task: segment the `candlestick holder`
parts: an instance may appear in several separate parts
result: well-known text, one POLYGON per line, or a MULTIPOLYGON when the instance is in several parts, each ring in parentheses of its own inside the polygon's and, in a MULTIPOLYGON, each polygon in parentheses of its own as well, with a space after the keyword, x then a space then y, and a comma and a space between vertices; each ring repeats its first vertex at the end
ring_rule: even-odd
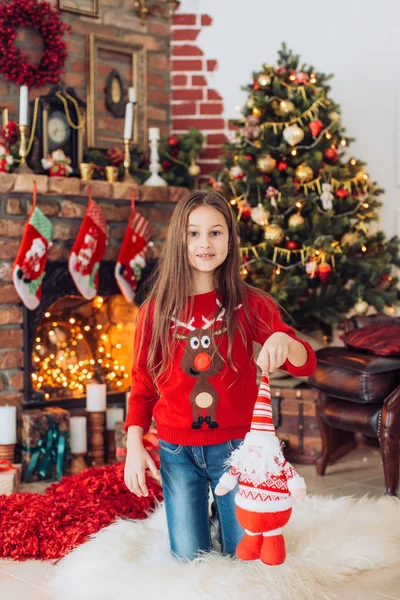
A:
POLYGON ((158 174, 161 168, 159 161, 158 145, 159 137, 159 132, 158 128, 149 128, 150 152, 150 168, 151 176, 144 182, 146 186, 166 186, 167 182, 158 174))
POLYGON ((83 471, 88 468, 88 466, 85 459, 86 453, 71 453, 73 458, 72 459, 70 465, 69 471, 71 475, 79 474, 83 471))
POLYGON ((11 444, 0 444, 0 460, 7 460, 11 462, 11 463, 15 463, 14 462, 15 443, 11 444))
POLYGON ((21 174, 25 173, 26 174, 34 174, 27 164, 26 159, 28 152, 27 145, 27 141, 28 125, 19 125, 20 137, 20 148, 19 146, 20 163, 16 171, 21 174))
POLYGON ((107 463, 110 464, 114 463, 116 460, 116 456, 115 435, 115 430, 106 430, 106 435, 107 457, 107 463))
POLYGON ((125 171, 123 181, 127 183, 136 183, 135 180, 130 173, 129 169, 131 162, 130 151, 129 147, 130 143, 130 139, 125 139, 123 140, 124 146, 124 165, 125 171))
POLYGON ((90 444, 89 449, 90 464, 93 466, 102 466, 105 462, 105 440, 104 436, 105 426, 105 411, 88 411, 89 435, 90 444))

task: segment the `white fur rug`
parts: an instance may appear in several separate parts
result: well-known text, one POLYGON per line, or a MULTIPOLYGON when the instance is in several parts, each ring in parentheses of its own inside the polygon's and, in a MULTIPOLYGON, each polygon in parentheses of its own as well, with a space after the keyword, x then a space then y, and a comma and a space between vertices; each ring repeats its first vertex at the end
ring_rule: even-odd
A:
POLYGON ((56 600, 170 600, 321 600, 335 597, 330 591, 334 585, 363 570, 392 566, 400 563, 400 501, 392 497, 383 497, 377 500, 366 497, 361 499, 343 498, 309 497, 304 505, 295 507, 285 533, 288 555, 285 564, 278 567, 268 567, 257 561, 245 563, 212 553, 191 564, 178 564, 170 558, 164 510, 162 506, 146 521, 120 520, 101 531, 89 541, 72 552, 57 565, 53 588, 56 600))

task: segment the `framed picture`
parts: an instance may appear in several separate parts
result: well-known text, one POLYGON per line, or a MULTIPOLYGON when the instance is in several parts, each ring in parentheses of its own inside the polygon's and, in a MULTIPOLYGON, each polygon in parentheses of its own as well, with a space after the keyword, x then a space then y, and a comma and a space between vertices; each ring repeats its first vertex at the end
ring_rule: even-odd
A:
POLYGON ((3 129, 8 123, 8 108, 5 108, 0 106, 0 124, 3 129))
POLYGON ((99 18, 99 0, 58 0, 58 6, 60 10, 71 13, 94 18, 99 18))
POLYGON ((113 37, 90 34, 88 38, 88 55, 87 122, 88 146, 106 149, 115 146, 122 146, 124 127, 125 105, 128 100, 128 87, 134 87, 136 98, 133 124, 132 141, 141 151, 147 147, 147 57, 146 50, 139 44, 128 44, 113 37))

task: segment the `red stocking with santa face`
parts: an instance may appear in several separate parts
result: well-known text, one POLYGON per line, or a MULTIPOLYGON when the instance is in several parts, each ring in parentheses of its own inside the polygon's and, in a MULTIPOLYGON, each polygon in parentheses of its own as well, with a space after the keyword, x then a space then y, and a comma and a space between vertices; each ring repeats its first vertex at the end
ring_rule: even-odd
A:
POLYGON ((101 208, 92 200, 91 189, 89 195, 89 205, 76 240, 72 248, 68 263, 70 273, 76 286, 83 297, 89 300, 94 298, 97 294, 99 280, 99 276, 98 272, 101 260, 105 252, 107 241, 107 234, 106 221, 101 208))
POLYGON ((148 221, 141 215, 135 212, 134 195, 132 191, 132 209, 128 224, 115 267, 115 277, 122 294, 128 302, 133 302, 137 283, 141 277, 141 273, 146 263, 146 258, 151 232, 151 227, 148 221))
POLYGON ((39 305, 42 291, 42 282, 45 275, 45 267, 49 249, 52 243, 53 235, 53 230, 52 223, 36 205, 36 185, 34 182, 33 197, 33 206, 24 232, 22 242, 18 254, 14 263, 12 273, 14 285, 22 301, 28 309, 33 310, 39 305))

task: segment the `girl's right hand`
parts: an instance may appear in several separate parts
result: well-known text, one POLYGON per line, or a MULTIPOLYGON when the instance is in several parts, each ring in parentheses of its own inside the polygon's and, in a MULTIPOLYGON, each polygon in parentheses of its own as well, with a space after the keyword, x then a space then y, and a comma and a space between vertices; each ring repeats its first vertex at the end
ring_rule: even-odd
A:
POLYGON ((145 496, 146 498, 149 494, 148 489, 146 484, 145 471, 147 467, 153 476, 157 481, 161 482, 161 476, 153 460, 142 444, 141 444, 133 448, 128 448, 127 456, 125 464, 124 475, 125 484, 129 490, 139 497, 145 496))

